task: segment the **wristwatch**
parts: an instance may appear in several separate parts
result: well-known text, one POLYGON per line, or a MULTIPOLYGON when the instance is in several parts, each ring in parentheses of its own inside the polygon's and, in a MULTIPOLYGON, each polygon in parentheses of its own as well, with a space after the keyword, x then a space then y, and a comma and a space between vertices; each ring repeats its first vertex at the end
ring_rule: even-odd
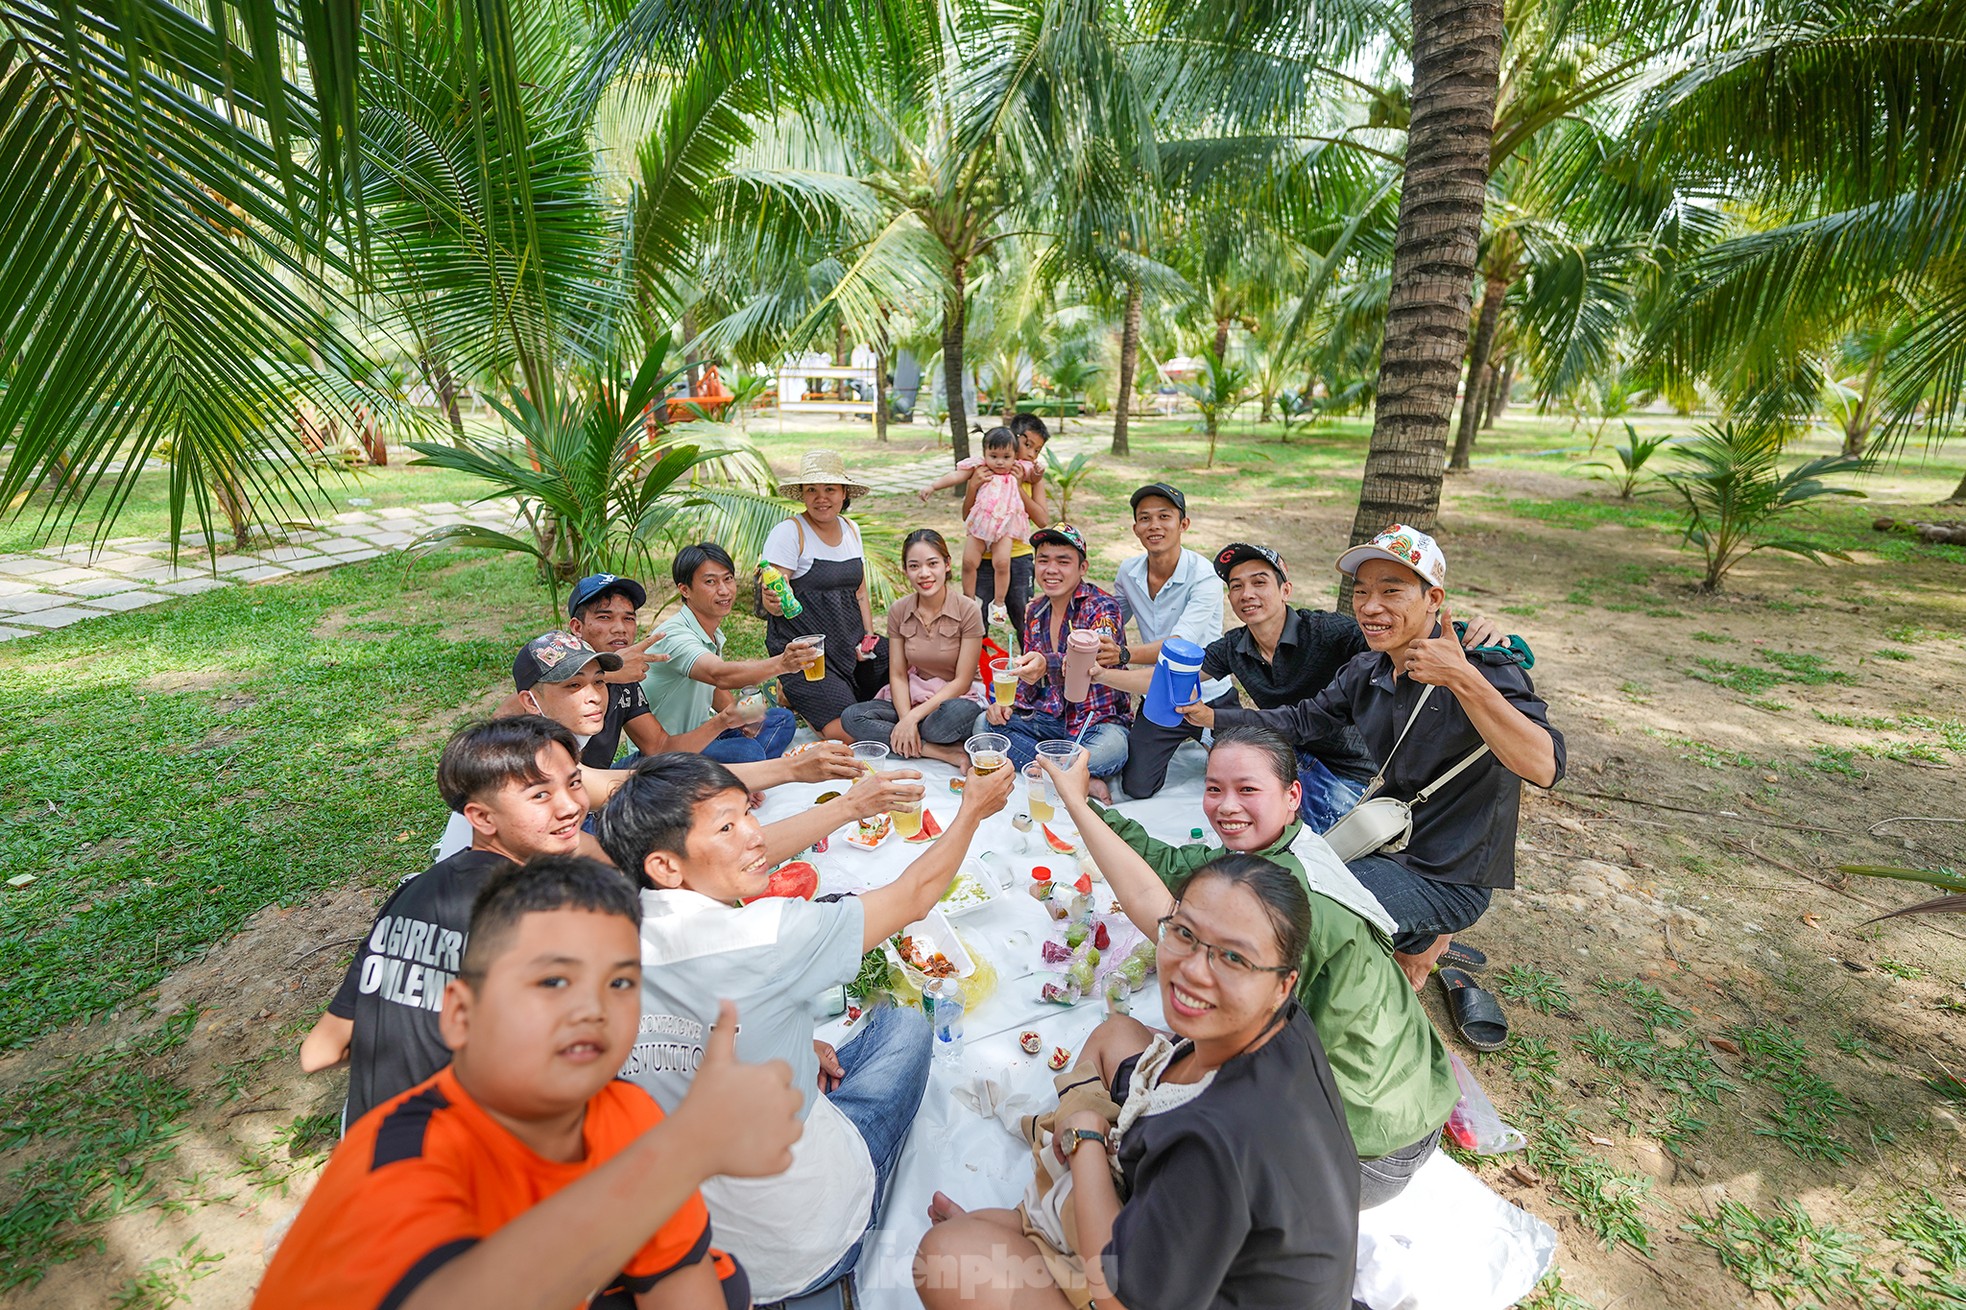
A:
POLYGON ((1108 1146, 1108 1139, 1105 1133, 1082 1129, 1070 1130, 1063 1135, 1062 1153, 1067 1162, 1083 1142, 1096 1142, 1105 1150, 1108 1146))

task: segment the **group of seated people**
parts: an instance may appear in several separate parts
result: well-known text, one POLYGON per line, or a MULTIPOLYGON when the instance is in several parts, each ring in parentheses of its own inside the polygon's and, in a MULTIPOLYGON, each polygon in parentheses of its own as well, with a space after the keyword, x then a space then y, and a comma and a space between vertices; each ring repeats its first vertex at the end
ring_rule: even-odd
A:
POLYGON ((1349 1306, 1358 1212, 1396 1196, 1433 1152, 1457 1094, 1448 1054, 1414 989, 1447 944, 1512 877, 1519 780, 1553 786, 1565 752, 1526 676, 1527 650, 1481 629, 1458 641, 1444 598, 1445 561, 1430 537, 1397 527, 1343 557, 1356 619, 1290 607, 1284 560, 1263 546, 1231 545, 1209 565, 1180 546, 1186 501, 1165 483, 1134 494, 1135 530, 1147 550, 1110 594, 1085 582, 1085 544, 1062 524, 1030 535, 1038 597, 1025 612, 1016 706, 983 710, 968 698, 982 638, 980 606, 950 589, 947 547, 928 529, 910 535, 905 563, 914 590, 888 611, 886 644, 870 640, 864 564, 845 506, 856 486, 822 466, 794 485, 807 506, 766 548, 802 605, 795 620, 770 595, 766 658, 727 659, 721 627, 743 585, 730 556, 706 542, 676 556, 677 614, 638 640, 642 585, 603 574, 575 586, 568 629, 526 642, 504 707, 449 739, 436 778, 453 823, 436 863, 389 896, 300 1054, 305 1069, 349 1068, 344 1140, 270 1265, 256 1305, 747 1305, 812 1294, 855 1271, 929 1081, 930 1028, 918 1009, 875 1004, 838 1049, 814 1040, 812 1001, 856 976, 865 953, 925 914, 947 890, 983 821, 1006 806, 1018 770, 966 776, 956 816, 894 882, 856 897, 762 897, 772 869, 847 823, 921 799, 919 770, 867 774, 844 742, 883 739, 897 755, 967 763, 958 743, 985 726, 1009 734, 1020 767, 1041 740, 1092 725, 1071 768, 1041 763, 1125 915, 1155 942, 1165 1033, 1109 1017, 1058 1080, 1058 1108, 1030 1122, 1033 1180, 1016 1210, 971 1209, 938 1192, 912 1274, 926 1305, 1349 1306), (1406 847, 1342 862, 1319 834, 1347 770, 1408 801, 1477 751, 1449 788, 1416 805, 1406 847), (1157 792, 1175 747, 1210 730, 1201 812, 1216 840, 1170 846, 1107 806, 1114 775, 1132 798, 1157 792), (1127 717, 1159 642, 1176 634, 1206 646, 1208 687, 1173 730, 1127 717), (1062 702, 1056 655, 1066 628, 1098 626, 1106 637, 1094 702, 1062 702), (839 796, 767 825, 753 815, 759 792, 785 782, 851 781, 839 796), (823 742, 787 757, 791 715, 737 694, 773 678, 823 742), (827 636, 825 677, 805 679, 812 633, 827 636), (1221 634, 1223 584, 1246 627, 1221 634), (1229 676, 1258 704, 1241 710, 1229 676))

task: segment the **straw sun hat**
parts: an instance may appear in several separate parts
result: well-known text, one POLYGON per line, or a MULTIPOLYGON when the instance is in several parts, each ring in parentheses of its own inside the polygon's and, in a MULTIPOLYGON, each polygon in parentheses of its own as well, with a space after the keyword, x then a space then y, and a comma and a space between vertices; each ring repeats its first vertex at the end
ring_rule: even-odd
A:
POLYGON ((806 485, 840 484, 848 497, 863 496, 869 492, 868 486, 857 481, 846 472, 842 456, 835 450, 821 449, 807 452, 803 457, 797 475, 780 484, 777 491, 780 496, 798 499, 806 485))

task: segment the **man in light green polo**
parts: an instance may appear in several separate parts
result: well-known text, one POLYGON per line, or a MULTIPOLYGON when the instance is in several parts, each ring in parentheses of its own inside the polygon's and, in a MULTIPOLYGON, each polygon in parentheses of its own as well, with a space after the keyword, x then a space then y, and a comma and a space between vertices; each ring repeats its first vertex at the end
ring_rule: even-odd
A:
MULTIPOLYGON (((726 660, 721 624, 734 605, 738 589, 735 567, 728 554, 718 545, 706 542, 688 546, 676 555, 671 572, 684 608, 658 626, 651 652, 667 656, 667 662, 652 664, 642 686, 652 712, 671 735, 689 732, 704 723, 728 703, 736 689, 802 670, 812 654, 809 647, 794 642, 778 656, 749 660, 726 660)), ((760 721, 724 732, 700 749, 702 755, 727 765, 780 758, 797 728, 791 711, 772 705, 760 721)))

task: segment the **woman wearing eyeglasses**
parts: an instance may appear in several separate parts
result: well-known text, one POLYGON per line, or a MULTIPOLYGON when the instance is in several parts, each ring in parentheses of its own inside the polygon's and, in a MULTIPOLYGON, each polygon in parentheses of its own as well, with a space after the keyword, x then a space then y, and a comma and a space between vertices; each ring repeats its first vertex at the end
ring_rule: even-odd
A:
POLYGON ((1313 924, 1299 963, 1296 995, 1318 1032, 1343 1101, 1362 1172, 1361 1204, 1368 1209, 1396 1197, 1437 1146, 1442 1127, 1459 1096, 1446 1048, 1392 955, 1393 921, 1323 840, 1301 821, 1296 754, 1287 741, 1264 727, 1217 728, 1205 771, 1203 812, 1221 844, 1157 842, 1139 823, 1088 801, 1080 769, 1055 774, 1060 797, 1128 917, 1149 932, 1173 900, 1167 886, 1227 851, 1258 855, 1288 868, 1309 891, 1313 924))
POLYGON ((966 1211, 938 1192, 914 1268, 925 1307, 1174 1310, 1227 1305, 1262 1310, 1339 1310, 1350 1307, 1357 1236, 1358 1172, 1339 1096, 1315 1030, 1292 994, 1313 913, 1298 879, 1270 860, 1229 853, 1192 871, 1149 928, 1157 937, 1158 986, 1171 1037, 1121 1016, 1096 1029, 1075 1069, 1059 1077, 1059 1109, 1032 1124, 1037 1174, 1019 1209, 966 1211))

